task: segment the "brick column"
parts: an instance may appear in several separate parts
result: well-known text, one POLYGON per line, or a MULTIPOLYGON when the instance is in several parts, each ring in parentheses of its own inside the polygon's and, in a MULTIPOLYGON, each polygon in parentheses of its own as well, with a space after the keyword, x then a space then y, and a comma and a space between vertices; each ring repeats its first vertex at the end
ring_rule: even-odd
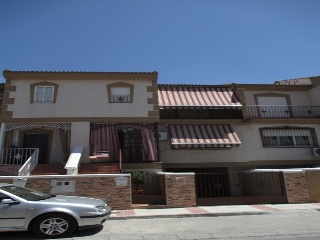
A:
POLYGON ((310 202, 310 198, 309 196, 307 180, 306 176, 306 172, 302 171, 293 172, 285 171, 283 173, 285 186, 287 195, 288 203, 306 203, 310 202))
POLYGON ((168 208, 169 207, 192 207, 196 206, 195 182, 194 174, 195 173, 164 173, 165 177, 166 199, 168 208))

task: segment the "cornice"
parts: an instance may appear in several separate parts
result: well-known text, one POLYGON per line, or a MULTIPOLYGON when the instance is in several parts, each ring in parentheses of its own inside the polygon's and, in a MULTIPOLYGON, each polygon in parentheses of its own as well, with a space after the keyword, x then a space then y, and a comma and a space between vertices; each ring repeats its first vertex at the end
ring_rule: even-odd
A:
POLYGON ((234 84, 233 86, 233 90, 243 89, 245 90, 249 90, 268 91, 307 91, 311 89, 313 87, 310 85, 276 85, 258 84, 234 84))
POLYGON ((3 75, 6 80, 13 80, 17 79, 22 80, 157 80, 158 76, 158 72, 48 72, 26 71, 16 71, 4 70, 3 75))

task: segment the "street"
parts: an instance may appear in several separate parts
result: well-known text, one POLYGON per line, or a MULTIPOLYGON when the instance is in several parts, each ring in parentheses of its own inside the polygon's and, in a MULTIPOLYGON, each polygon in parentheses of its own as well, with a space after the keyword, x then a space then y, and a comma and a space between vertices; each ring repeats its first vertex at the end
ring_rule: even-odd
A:
MULTIPOLYGON (((249 215, 208 217, 163 218, 145 219, 108 220, 103 227, 87 230, 79 231, 67 238, 62 239, 97 240, 157 240, 180 240, 203 239, 234 239, 238 240, 247 239, 254 240, 258 239, 267 240, 275 239, 284 240, 302 239, 303 240, 320 239, 320 211, 313 209, 309 210, 300 210, 271 212, 263 215, 249 215)), ((1 239, 36 239, 32 233, 18 232, 1 233, 1 239)))

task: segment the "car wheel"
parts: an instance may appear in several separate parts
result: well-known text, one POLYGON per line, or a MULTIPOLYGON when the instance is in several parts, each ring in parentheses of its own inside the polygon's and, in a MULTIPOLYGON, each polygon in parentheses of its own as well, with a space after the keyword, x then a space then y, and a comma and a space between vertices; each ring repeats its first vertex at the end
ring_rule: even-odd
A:
POLYGON ((68 215, 59 213, 49 213, 51 214, 46 214, 39 217, 33 222, 32 227, 33 232, 38 236, 48 238, 46 237, 55 238, 66 236, 70 234, 76 229, 77 225, 75 219, 68 215))

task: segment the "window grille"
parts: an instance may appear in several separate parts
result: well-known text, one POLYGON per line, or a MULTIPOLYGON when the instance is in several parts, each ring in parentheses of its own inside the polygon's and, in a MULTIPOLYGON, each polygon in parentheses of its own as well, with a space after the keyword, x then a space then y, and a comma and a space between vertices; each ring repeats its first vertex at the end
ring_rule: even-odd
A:
POLYGON ((111 98, 111 102, 116 103, 125 103, 130 102, 130 95, 126 95, 116 96, 113 95, 111 98))
POLYGON ((311 148, 318 147, 318 144, 315 132, 315 130, 310 128, 263 128, 265 129, 260 129, 263 143, 263 147, 270 148, 311 148))

